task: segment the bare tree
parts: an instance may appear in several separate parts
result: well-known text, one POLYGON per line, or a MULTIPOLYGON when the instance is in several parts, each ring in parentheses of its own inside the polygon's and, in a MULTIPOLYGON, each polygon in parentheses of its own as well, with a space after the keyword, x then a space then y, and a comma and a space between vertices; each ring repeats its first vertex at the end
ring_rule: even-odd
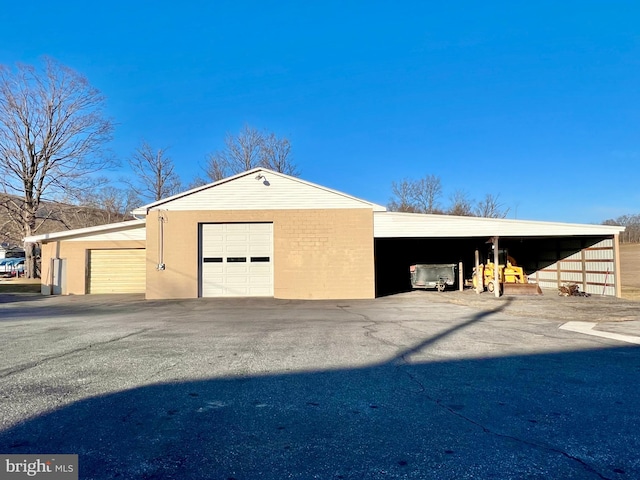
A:
POLYGON ((166 154, 167 148, 153 149, 148 143, 143 140, 140 145, 129 159, 128 163, 134 175, 124 180, 140 198, 148 200, 156 201, 167 197, 179 192, 181 188, 181 182, 179 176, 175 173, 173 161, 166 154))
POLYGON ((204 170, 208 178, 212 181, 217 181, 230 175, 236 174, 259 166, 297 177, 300 173, 291 158, 291 144, 287 138, 279 138, 273 133, 263 133, 252 127, 245 125, 238 135, 227 134, 224 141, 225 147, 221 150, 209 154, 204 170))
POLYGON ((450 215, 461 216, 474 216, 473 209, 473 200, 471 200, 466 192, 462 190, 456 190, 451 197, 451 204, 446 213, 450 215))
POLYGON ((602 222, 605 225, 625 226, 625 231, 620 236, 621 243, 640 243, 640 214, 626 214, 613 219, 609 219, 602 222))
MULTIPOLYGON (((141 202, 137 194, 130 188, 125 189, 106 184, 106 186, 96 188, 85 194, 80 200, 80 207, 93 210, 93 218, 97 217, 101 218, 100 224, 104 224, 122 221, 130 218, 130 211, 141 204, 141 202)), ((108 183, 105 178, 103 183, 108 183)))
POLYGON ((263 137, 263 141, 261 147, 261 153, 260 165, 271 170, 293 176, 299 176, 298 169, 291 159, 291 144, 287 138, 279 138, 272 133, 263 137))
POLYGON ((225 146, 223 150, 215 152, 210 158, 214 160, 212 168, 207 168, 208 174, 212 169, 215 176, 217 171, 223 173, 225 177, 229 173, 233 174, 248 170, 259 166, 261 155, 261 149, 263 141, 263 136, 259 131, 252 127, 245 125, 237 136, 227 133, 224 140, 225 146))
POLYGON ((387 206, 390 211, 405 212, 416 213, 418 211, 413 198, 414 186, 414 182, 408 179, 404 179, 398 182, 392 180, 391 188, 393 196, 387 206))
POLYGON ((499 200, 499 195, 494 195, 489 193, 476 205, 475 212, 477 216, 491 218, 506 218, 510 208, 504 208, 504 205, 499 200))
POLYGON ((416 180, 405 179, 399 182, 392 182, 392 192, 393 196, 388 205, 389 210, 396 211, 424 213, 441 213, 438 207, 439 203, 438 201, 442 193, 442 188, 440 178, 434 175, 426 175, 424 178, 416 180))
POLYGON ((187 187, 190 190, 198 187, 203 186, 209 183, 206 179, 198 175, 191 180, 187 187))
MULTIPOLYGON (((6 66, 0 66, 0 182, 4 193, 13 194, 6 203, 7 213, 11 221, 19 226, 23 236, 29 236, 38 232, 36 214, 44 194, 54 198, 62 192, 72 195, 82 188, 83 182, 92 174, 113 164, 99 155, 103 146, 111 137, 112 122, 103 115, 105 100, 98 90, 92 87, 85 77, 51 59, 45 59, 42 69, 27 65, 19 65, 13 70, 6 66)), ((27 277, 35 277, 35 245, 27 243, 25 268, 27 277)))
MULTIPOLYGON (((211 182, 216 182, 230 175, 231 175, 231 169, 228 164, 227 160, 222 152, 215 152, 208 155, 207 162, 204 168, 204 172, 211 182)), ((202 179, 204 183, 208 183, 203 179, 196 177, 193 183, 199 183, 202 179)))
POLYGON ((422 212, 431 214, 436 213, 441 213, 438 207, 440 198, 442 194, 442 187, 440 178, 434 175, 427 175, 413 183, 413 198, 418 210, 422 212))

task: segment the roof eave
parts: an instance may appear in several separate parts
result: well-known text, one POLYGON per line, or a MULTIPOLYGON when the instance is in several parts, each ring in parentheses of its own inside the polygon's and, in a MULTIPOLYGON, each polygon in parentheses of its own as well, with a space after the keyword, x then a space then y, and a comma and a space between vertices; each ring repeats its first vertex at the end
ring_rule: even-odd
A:
POLYGON ((126 230, 145 227, 146 219, 138 219, 129 221, 83 228, 71 230, 24 237, 23 241, 27 243, 32 243, 53 241, 79 237, 84 235, 102 233, 118 230, 126 230))

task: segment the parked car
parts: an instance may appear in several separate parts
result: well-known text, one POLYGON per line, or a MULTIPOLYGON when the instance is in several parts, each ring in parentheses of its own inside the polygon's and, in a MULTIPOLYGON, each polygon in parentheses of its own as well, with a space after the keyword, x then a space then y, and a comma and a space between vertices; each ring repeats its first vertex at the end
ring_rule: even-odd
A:
POLYGON ((14 274, 11 276, 20 277, 24 276, 25 270, 25 259, 23 258, 14 265, 14 268, 12 272, 14 274))
POLYGON ((5 259, 0 259, 0 273, 4 273, 5 271, 10 270, 10 265, 13 263, 14 259, 12 258, 3 258, 5 259))
POLYGON ((9 258, 0 260, 0 276, 5 277, 10 277, 21 276, 24 274, 25 262, 25 258, 9 258))

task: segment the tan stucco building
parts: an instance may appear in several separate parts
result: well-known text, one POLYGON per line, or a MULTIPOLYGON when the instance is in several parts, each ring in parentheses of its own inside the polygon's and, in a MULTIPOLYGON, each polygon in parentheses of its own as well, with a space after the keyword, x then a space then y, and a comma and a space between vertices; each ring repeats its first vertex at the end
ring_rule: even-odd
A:
POLYGON ((408 282, 408 264, 460 262, 470 272, 474 250, 485 248, 488 237, 499 237, 504 244, 517 252, 531 279, 548 288, 566 281, 581 282, 583 290, 619 296, 618 227, 387 212, 384 207, 297 178, 258 168, 137 208, 133 213, 138 220, 26 238, 42 243, 42 293, 48 294, 143 293, 150 299, 213 297, 265 296, 287 299, 354 299, 369 298, 406 289, 408 282))

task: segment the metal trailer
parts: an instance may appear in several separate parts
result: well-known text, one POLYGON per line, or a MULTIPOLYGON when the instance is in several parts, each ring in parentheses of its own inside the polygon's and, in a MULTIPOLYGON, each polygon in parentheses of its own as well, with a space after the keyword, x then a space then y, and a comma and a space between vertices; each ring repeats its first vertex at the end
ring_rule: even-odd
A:
POLYGON ((456 264, 418 264, 410 266, 411 287, 415 289, 428 289, 433 288, 440 292, 444 291, 447 286, 451 287, 455 284, 456 272, 456 264))

